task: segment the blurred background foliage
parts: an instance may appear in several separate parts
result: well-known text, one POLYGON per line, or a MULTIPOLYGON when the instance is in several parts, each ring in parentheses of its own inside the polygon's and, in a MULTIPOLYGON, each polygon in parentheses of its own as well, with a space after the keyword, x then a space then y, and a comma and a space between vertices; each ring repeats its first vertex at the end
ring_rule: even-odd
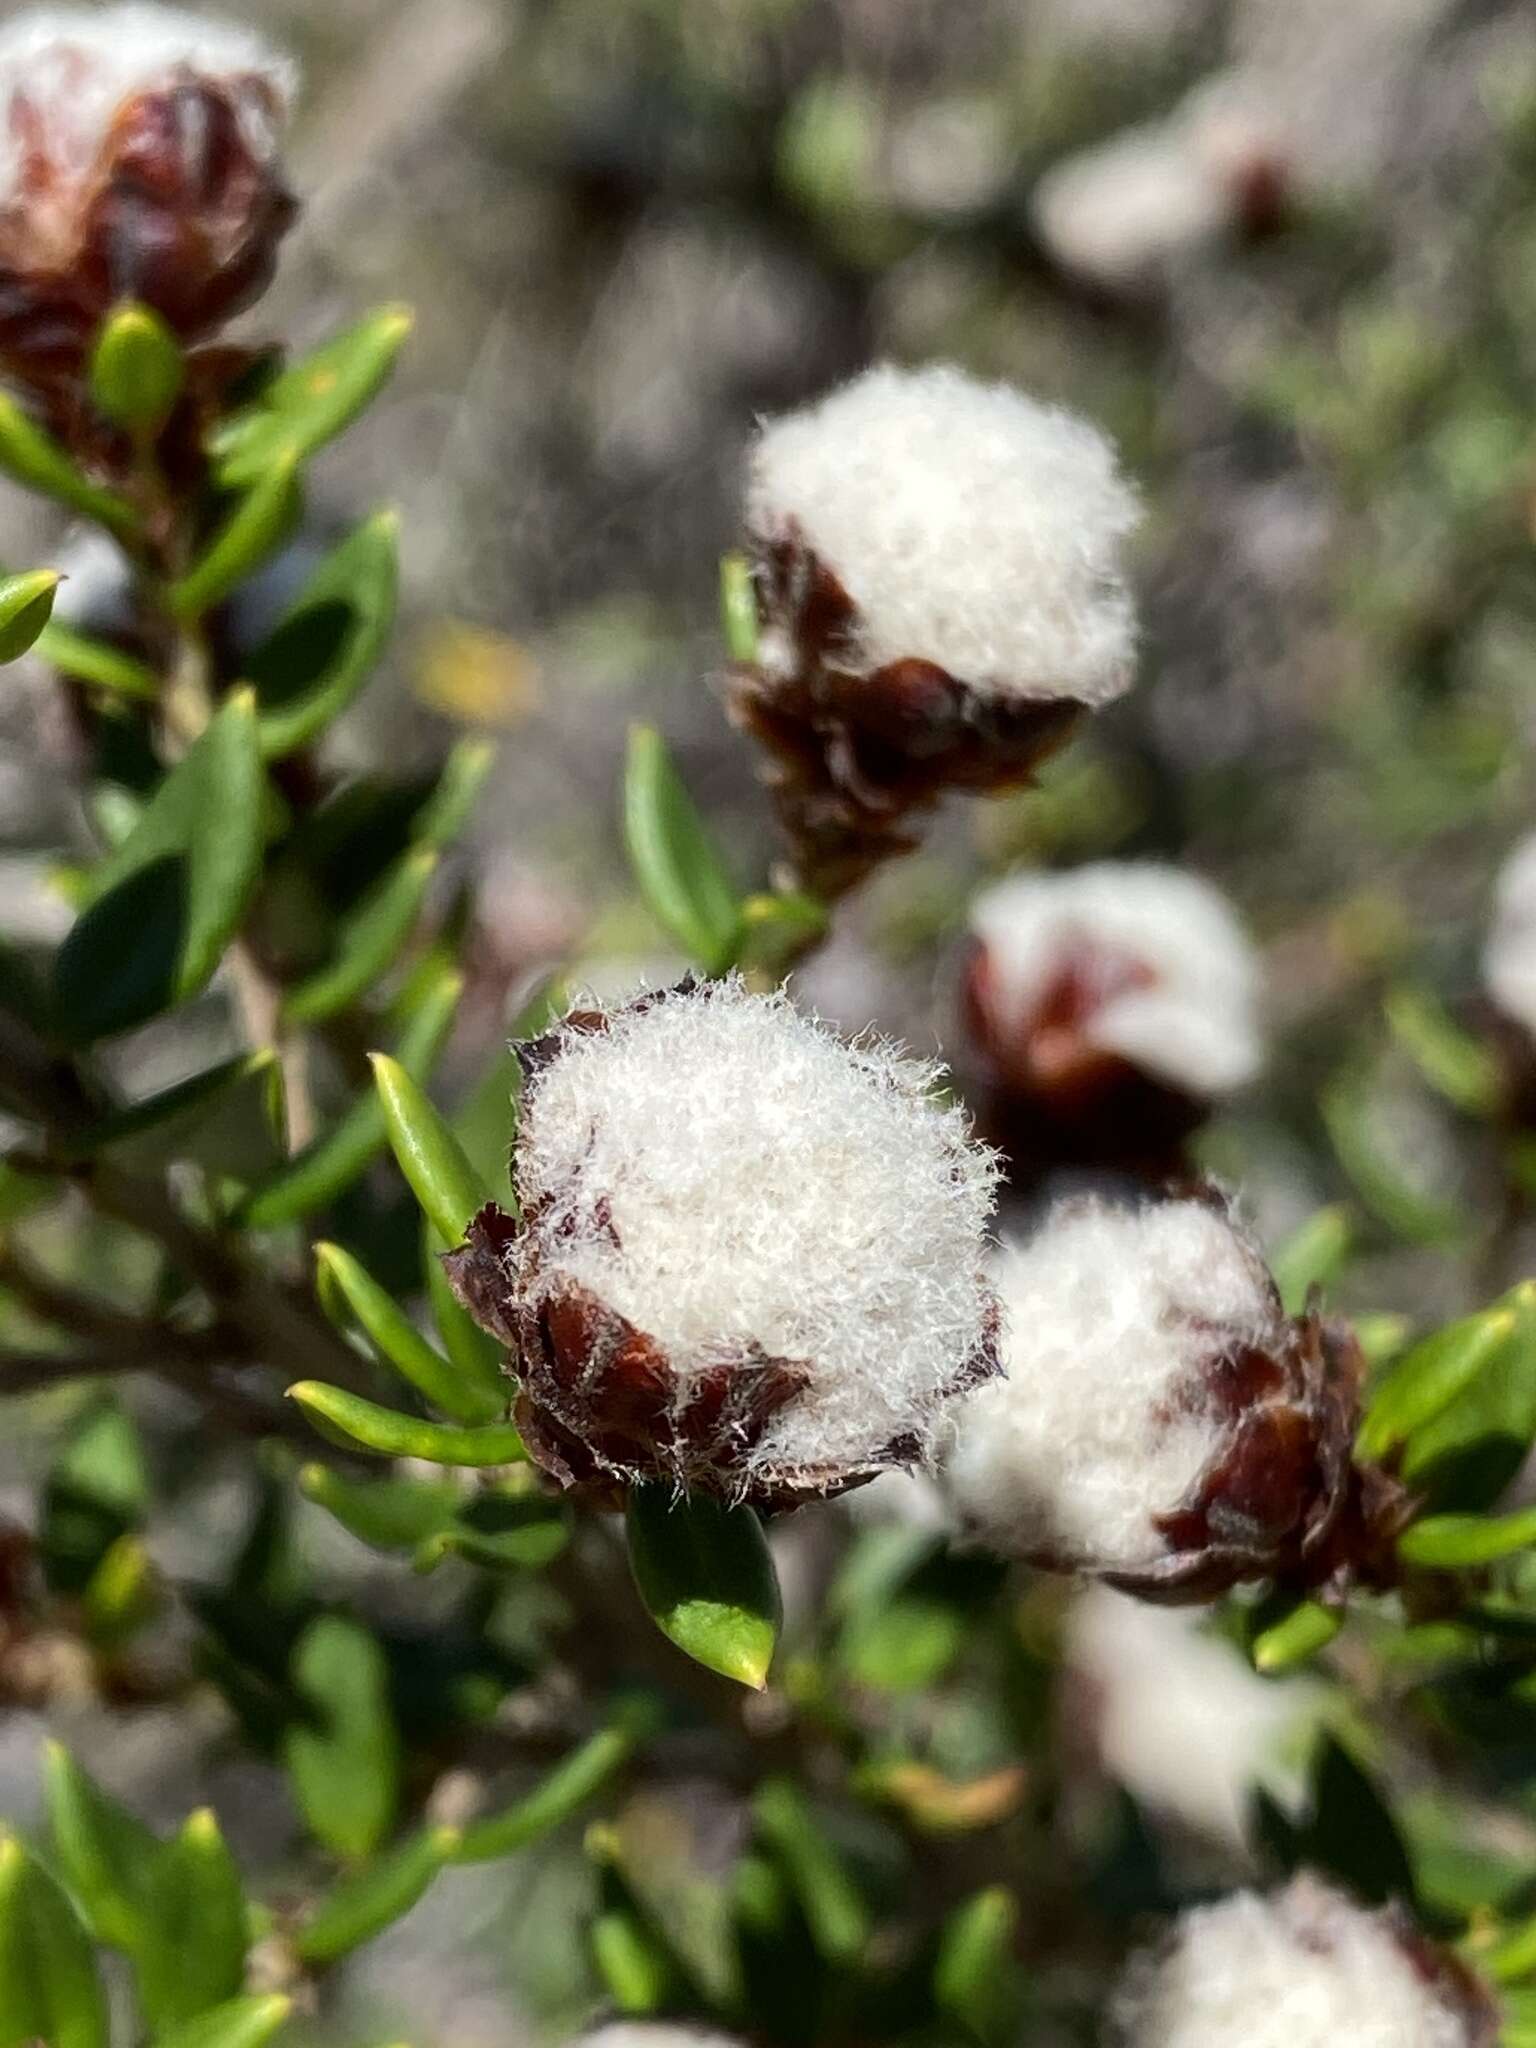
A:
MULTIPOLYGON (((878 357, 949 358, 1085 410, 1117 437, 1151 509, 1135 561, 1145 620, 1142 684, 1049 768, 1041 793, 955 810, 843 912, 802 993, 846 1028, 874 1022, 928 1048, 948 1031, 950 947, 977 879, 1012 865, 1155 853, 1191 864, 1227 887, 1266 950, 1275 1048, 1270 1074, 1202 1139, 1211 1166, 1241 1179, 1269 1242, 1341 1197, 1362 1219, 1341 1303, 1425 1319, 1465 1308, 1529 1268, 1530 1232, 1476 1225, 1502 1175, 1468 1081, 1435 1056, 1437 1013, 1472 1007, 1492 873, 1533 817, 1532 625, 1536 623, 1536 45, 1514 0, 332 0, 248 0, 244 12, 301 54, 309 76, 295 165, 308 206, 253 328, 312 343, 368 303, 408 302, 418 324, 386 400, 314 469, 313 544, 378 501, 402 513, 403 613, 386 676, 327 741, 351 767, 433 770, 466 732, 500 743, 469 839, 442 854, 442 901, 467 882, 466 996, 441 1071, 449 1100, 480 1078, 537 978, 556 964, 604 990, 675 968, 626 867, 616 793, 629 722, 660 726, 744 888, 774 854, 769 815, 707 679, 721 661, 715 565, 734 538, 742 453, 752 424, 878 357), (1220 104, 1220 147, 1190 140, 1220 104)), ((561 1597, 545 1579, 403 1574, 306 1506, 279 1447, 260 1487, 161 1390, 138 1418, 36 1402, 0 1453, 0 1510, 63 1430, 42 1540, 53 1587, 80 1597, 117 1540, 142 1528, 155 1466, 154 1568, 192 1586, 223 1687, 191 1712, 125 1696, 114 1713, 56 1683, 48 1721, 162 1829, 211 1799, 249 1869, 283 1878, 296 1833, 292 1786, 261 1752, 282 1719, 262 1686, 346 1593, 382 1644, 381 1687, 417 1768, 451 1729, 458 1769, 499 1768, 472 1731, 536 1665, 561 1597), (267 1642, 241 1638, 255 1586, 267 1642)), ((343 2038, 497 2043, 581 2017, 600 1984, 663 1987, 678 1944, 699 1983, 721 1967, 719 1871, 735 1867, 741 1924, 792 1925, 809 1952, 852 1940, 817 1869, 740 1852, 795 1839, 795 1816, 769 1787, 747 1820, 697 1790, 685 1731, 653 1784, 586 1841, 568 1829, 516 1863, 449 1871, 349 1980, 343 2038)), ((883 1744, 839 1848, 879 1900, 899 1843, 1007 1822, 1020 1805, 1019 1730, 1045 1724, 1062 1595, 1041 1587, 1007 1629, 963 1643, 954 1618, 993 1595, 987 1567, 939 1556, 921 1530, 885 1528, 832 1588, 822 1656, 788 1668, 794 1705, 835 1746, 854 1698, 876 1697, 883 1744)), ((42 668, 23 664, 0 683, 0 933, 25 945, 68 928, 67 874, 83 847, 77 767, 42 668)), ((1075 1968, 1094 1973, 1096 1928, 1166 1899, 1166 1869, 1138 1808, 1100 1783, 1067 1820, 1103 1891, 1031 1909, 1086 1917, 1075 1968)), ((1490 1817, 1480 1864, 1425 1790, 1415 1815, 1420 1887, 1453 1915, 1529 1854, 1522 1827, 1490 1817)), ((95 625, 113 598, 98 562, 9 490, 0 501, 0 558, 68 568, 57 616, 95 625)), ((133 1041, 133 1089, 164 1085, 234 1049, 216 998, 133 1041)), ((133 1235, 73 1214, 57 1253, 126 1310, 153 1284, 133 1235)), ((362 1193, 346 1224, 384 1281, 415 1270, 418 1216, 362 1193)), ((34 1815, 41 1716, 19 1707, 0 1720, 0 1810, 34 1815)), ((476 1166, 496 1172, 508 1070, 494 1065, 460 1118, 476 1166)), ((815 1578, 814 1543, 782 1538, 790 1651, 815 1578)), ((1469 1668, 1431 1709, 1492 1739, 1469 1668)), ((1522 1780, 1532 1733, 1500 1721, 1488 1779, 1522 1780)), ((519 1509, 492 1536, 558 1549, 561 1529, 519 1509)), ((154 1586, 108 1581, 107 1639, 154 1586)), ((281 570, 248 598, 253 636, 289 593, 281 570)), ((953 1935, 982 1943, 1013 1908, 994 1899, 953 1935)), ((1390 1684, 1412 1693, 1414 1645, 1383 1645, 1390 1684)), ((4 1301, 7 1340, 29 1340, 25 1304, 4 1301)))

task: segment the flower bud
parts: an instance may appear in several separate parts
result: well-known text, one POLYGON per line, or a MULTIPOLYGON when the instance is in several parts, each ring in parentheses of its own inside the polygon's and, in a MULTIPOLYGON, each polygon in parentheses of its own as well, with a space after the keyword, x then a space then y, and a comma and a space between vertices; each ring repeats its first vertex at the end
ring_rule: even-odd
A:
POLYGON ((999 789, 1027 781, 1038 762, 1065 738, 1083 710, 1118 698, 1130 682, 1135 619, 1120 565, 1121 542, 1139 518, 1136 500, 1104 439, 1090 424, 998 384, 982 384, 947 366, 912 372, 882 365, 816 404, 765 426, 754 449, 746 510, 761 620, 757 660, 734 671, 733 710, 771 752, 777 796, 805 882, 828 895, 848 886, 884 857, 911 844, 910 816, 950 788, 999 789))
POLYGON ((196 339, 221 324, 264 289, 295 207, 278 162, 278 137, 296 84, 293 68, 250 32, 145 3, 102 9, 46 9, 16 17, 0 35, 0 361, 11 375, 47 394, 79 384, 99 324, 114 304, 128 299, 152 306, 183 339, 196 339))
POLYGON ((1179 1171, 1182 1143, 1215 1103, 1252 1079, 1260 1064, 1257 956, 1222 895, 1197 876, 1155 864, 1102 863, 1059 874, 1019 874, 982 893, 973 904, 961 994, 970 1048, 969 1075, 986 1133, 1011 1159, 1015 1183, 1059 1165, 1096 1165, 1160 1179, 1179 1171))
POLYGON ((870 1043, 849 1047, 776 996, 753 995, 736 978, 649 995, 613 1011, 578 1013, 523 1055, 526 1076, 514 1173, 522 1221, 484 1210, 448 1269, 468 1308, 519 1354, 522 1388, 516 1414, 533 1458, 559 1481, 609 1495, 627 1483, 656 1478, 765 1506, 838 1491, 926 1455, 944 1402, 996 1370, 994 1305, 984 1277, 984 1233, 994 1194, 996 1162, 970 1138, 964 1112, 933 1099, 937 1070, 870 1043))
POLYGON ((1115 2002, 1113 2039, 1122 2048, 1340 2048, 1493 2048, 1499 2033, 1496 2009, 1486 1989, 1450 1954, 1430 1942, 1398 1908, 1371 1912, 1314 1876, 1302 1874, 1268 1897, 1245 1891, 1181 1914, 1164 1946, 1132 1961, 1115 2002))
POLYGON ((1350 1462, 1361 1374, 1360 1351, 1347 1331, 1310 1315, 1288 1319, 1260 1254, 1217 1199, 1200 1195, 1130 1203, 1078 1196, 1057 1202, 1033 1237, 1003 1246, 993 1271, 1002 1304, 1004 1377, 961 1404, 944 1478, 958 1517, 976 1541, 1051 1570, 1082 1572, 1148 1598, 1207 1600, 1241 1582, 1274 1577, 1297 1585, 1332 1586, 1373 1567, 1375 1534, 1397 1499, 1389 1480, 1355 1474, 1350 1462))

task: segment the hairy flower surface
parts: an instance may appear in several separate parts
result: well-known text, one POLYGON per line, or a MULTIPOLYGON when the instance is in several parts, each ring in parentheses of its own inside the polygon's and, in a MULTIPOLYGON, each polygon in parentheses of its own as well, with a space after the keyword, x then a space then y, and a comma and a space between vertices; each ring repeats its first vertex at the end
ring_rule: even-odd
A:
POLYGON ((563 1480, 608 1483, 659 1476, 765 1502, 838 1489, 925 1454, 944 1398, 995 1370, 992 1300, 984 1279, 983 1236, 994 1193, 995 1161, 970 1138, 963 1112, 933 1099, 937 1070, 877 1045, 850 1046, 796 1012, 783 995, 755 995, 736 980, 677 988, 606 1013, 580 1013, 529 1054, 514 1175, 524 1221, 483 1217, 451 1270, 472 1308, 521 1352, 521 1418, 535 1457, 563 1480))
POLYGON ((1120 555, 1139 508, 1107 442, 1089 423, 1002 385, 982 383, 947 365, 912 372, 881 365, 816 404, 764 426, 754 449, 745 510, 756 567, 760 631, 757 662, 737 672, 732 699, 738 716, 773 752, 780 805, 806 876, 825 889, 843 886, 909 840, 903 819, 948 788, 999 788, 1022 782, 1085 709, 1117 698, 1130 682, 1136 623, 1120 555))
POLYGON ((1452 1958, 1435 1949, 1398 1912, 1369 1912, 1318 1879, 1303 1874, 1274 1896, 1241 1893, 1181 1915, 1165 1948, 1134 1961, 1116 2004, 1117 2041, 1125 2048, 1341 2048, 1489 2048, 1498 2032, 1490 2000, 1452 1958))
POLYGON ((1263 1260, 1220 1203, 1202 1196, 1129 1203, 1077 1196, 1057 1203, 1033 1236, 1004 1246, 993 1269, 1003 1309, 1004 1377, 962 1404, 944 1476, 958 1515, 972 1536, 1000 1553, 1102 1577, 1148 1596, 1203 1598, 1245 1579, 1302 1572, 1315 1563, 1352 1495, 1348 1457, 1357 1398, 1358 1358, 1353 1345, 1311 1318, 1286 1319, 1263 1260))
POLYGON ((206 333, 263 290, 294 208, 277 164, 278 137, 296 86, 296 70, 250 31, 151 5, 130 4, 114 8, 43 10, 18 16, 0 31, 0 356, 12 373, 44 389, 79 375, 98 322, 118 299, 151 303, 187 339, 206 333))

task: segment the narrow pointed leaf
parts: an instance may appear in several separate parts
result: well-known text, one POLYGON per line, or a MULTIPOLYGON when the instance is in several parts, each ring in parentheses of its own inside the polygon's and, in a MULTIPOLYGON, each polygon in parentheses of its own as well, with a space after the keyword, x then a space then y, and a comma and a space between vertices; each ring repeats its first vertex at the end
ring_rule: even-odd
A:
POLYGON ((381 1549, 411 1551, 452 1524, 464 1502, 459 1487, 449 1482, 387 1478, 360 1482, 318 1463, 303 1467, 297 1479, 303 1496, 324 1509, 359 1540, 381 1549))
POLYGON ((660 735, 652 728, 638 725, 631 730, 624 785, 624 829, 630 860, 638 885, 654 917, 708 974, 722 973, 734 961, 742 924, 738 896, 660 735))
POLYGON ((638 2017, 659 2012, 675 1988, 676 1973, 667 1951, 634 1910, 616 1906, 595 1916, 590 1929, 592 1960, 615 2007, 626 2016, 638 2017))
POLYGON ((117 424, 141 435, 153 435, 164 425, 181 390, 186 371, 182 351, 173 332, 159 314, 146 305, 125 302, 108 315, 97 338, 90 365, 90 387, 93 400, 103 414, 117 424))
POLYGON ((494 744, 474 738, 457 742, 448 754, 437 783, 412 824, 412 836, 419 845, 441 849, 453 843, 462 833, 497 754, 494 744))
POLYGON ((738 551, 723 555, 720 564, 720 603, 722 631, 731 661, 747 664, 755 663, 757 656, 758 620, 756 599, 750 564, 746 556, 738 551))
POLYGON ((1473 1116, 1488 1116, 1499 1101, 1501 1086, 1498 1060, 1489 1047, 1460 1026, 1428 990, 1402 986, 1387 997, 1385 1014, 1394 1038, 1432 1088, 1458 1108, 1473 1116))
POLYGON ((1463 1234, 1469 1221, 1461 1209, 1423 1190, 1408 1179, 1401 1165, 1386 1154, 1380 1129, 1370 1110, 1371 1075, 1365 1070, 1350 1067, 1325 1088, 1319 1106, 1328 1135, 1341 1164, 1367 1207, 1394 1233, 1408 1243, 1434 1245, 1452 1242, 1463 1234))
POLYGON ((563 1760, 532 1792, 505 1811, 467 1826, 453 1855, 456 1862, 492 1861, 525 1848, 568 1820, 610 1781, 633 1753, 634 1737, 627 1729, 615 1727, 599 1731, 563 1760))
POLYGON ((1311 1819, 1306 1830, 1306 1854, 1319 1868, 1339 1878, 1369 1904, 1387 1904, 1395 1899, 1411 1906, 1416 1890, 1413 1870, 1397 1824, 1377 1787, 1349 1752, 1331 1735, 1322 1742, 1313 1774, 1311 1819))
POLYGON ((458 1831, 448 1827, 424 1829, 345 1879, 317 1905, 296 1936, 295 1949, 301 1960, 312 1965, 332 1963, 399 1920, 416 1905, 459 1843, 458 1831))
POLYGON ((268 761, 280 758, 317 737, 341 714, 367 682, 387 643, 395 618, 398 582, 398 518, 386 510, 370 517, 323 559, 293 607, 246 663, 244 674, 256 691, 261 750, 268 761))
POLYGON ((490 1388, 463 1380, 449 1361, 439 1354, 353 1256, 337 1245, 321 1242, 315 1246, 317 1258, 329 1273, 352 1312, 384 1360, 432 1403, 458 1423, 483 1424, 502 1418, 509 1402, 506 1385, 490 1388))
POLYGON ((343 1857, 353 1861, 372 1854, 393 1822, 400 1791, 400 1746, 389 1701, 385 1663, 377 1642, 361 1624, 336 1615, 313 1622, 298 1642, 292 1663, 291 1678, 310 1709, 310 1719, 289 1728, 284 1743, 285 1762, 305 1819, 316 1837, 343 1857))
POLYGON ((1517 1314, 1509 1305, 1499 1305, 1450 1324, 1416 1344, 1392 1369, 1372 1395, 1355 1444, 1357 1457, 1379 1461, 1450 1407, 1496 1360, 1516 1332, 1517 1314))
POLYGON ((138 516, 129 502, 93 484, 77 470, 68 454, 8 395, 0 394, 0 470, 26 487, 67 506, 91 520, 121 534, 132 534, 138 527, 138 516))
POLYGON ((193 1812, 172 1842, 162 1845, 150 1871, 146 1925, 133 1953, 139 2002, 150 2025, 156 2029, 178 2024, 235 1997, 242 1985, 249 1927, 248 1907, 239 1875, 212 1811, 193 1812))
POLYGON ((455 1246, 462 1242, 469 1222, 490 1199, 489 1192, 471 1167, 458 1141, 418 1084, 398 1061, 380 1053, 372 1056, 376 1084, 383 1107, 390 1143, 400 1168, 427 1217, 442 1237, 455 1246))
POLYGON ((508 1423, 466 1427, 433 1423, 382 1406, 320 1382, 300 1382, 286 1390, 321 1434, 347 1448, 393 1457, 409 1456, 444 1465, 478 1468, 520 1462, 527 1454, 517 1429, 508 1423))
POLYGON ((76 1896, 94 1934, 104 1944, 131 1952, 139 1946, 148 1920, 150 1876, 163 1845, 145 1825, 107 1794, 61 1745, 51 1741, 45 1747, 44 1792, 53 1849, 60 1870, 76 1896))
POLYGON ((1342 1204, 1318 1209, 1280 1249, 1270 1264, 1287 1313, 1301 1314, 1313 1287, 1327 1289, 1336 1279, 1348 1255, 1354 1235, 1353 1218, 1348 1208, 1342 1204))
POLYGON ((275 1052, 264 1050, 233 1058, 115 1113, 67 1139, 67 1156, 81 1159, 109 1153, 133 1168, 151 1169, 179 1160, 189 1160, 236 1179, 251 1179, 274 1168, 281 1158, 283 1095, 281 1066, 275 1052))
POLYGON ((865 1947, 870 1935, 870 1913, 833 1845, 827 1838, 797 1787, 787 1779, 773 1779, 761 1787, 753 1806, 759 1837, 774 1851, 800 1903, 819 1950, 830 1962, 844 1964, 853 1961, 865 1947))
POLYGON ((1267 1611, 1250 1641, 1250 1654, 1256 1670, 1266 1675, 1276 1675, 1294 1668, 1327 1646, 1341 1630, 1345 1617, 1342 1609, 1328 1607, 1314 1601, 1295 1600, 1281 1603, 1281 1612, 1267 1611))
POLYGON ((661 1632, 696 1663, 758 1691, 765 1685, 781 1622, 777 1576, 758 1517, 748 1506, 728 1506, 701 1494, 677 1498, 669 1485, 657 1482, 631 1488, 626 1518, 630 1563, 641 1598, 661 1632))
POLYGON ((12 1835, 0 1834, 0 2043, 5 2048, 27 2048, 40 2042, 46 2048, 108 2048, 107 2008, 88 1934, 63 1891, 12 1835))
POLYGON ((278 457, 251 485, 186 575, 170 586, 166 596, 173 611, 183 619, 197 618, 219 603, 288 539, 300 517, 301 495, 298 459, 291 454, 278 457))
POLYGON ((1536 1507, 1499 1517, 1455 1514, 1429 1516, 1408 1528, 1398 1541, 1398 1555, 1407 1563, 1423 1567, 1450 1570, 1474 1568, 1490 1564, 1536 1545, 1536 1507))
POLYGON ((70 678, 136 701, 155 702, 159 696, 162 682, 152 667, 108 644, 90 637, 53 619, 41 631, 35 644, 36 655, 70 678))
POLYGON ((1415 1429, 1402 1453, 1402 1476, 1433 1512, 1483 1512, 1493 1506, 1525 1461, 1536 1434, 1536 1284, 1527 1282, 1513 1290, 1486 1315, 1512 1309, 1517 1320, 1507 1342, 1493 1351, 1452 1401, 1415 1429))
POLYGON ((1009 2033, 1019 1909, 1015 1895, 998 1884, 976 1893, 955 1908, 941 1929, 933 1979, 935 2004, 976 2038, 987 2042, 1009 2033))
POLYGON ((272 381, 253 405, 220 425, 211 437, 210 448, 216 458, 220 483, 233 488, 253 482, 282 452, 305 458, 344 430, 382 387, 412 326, 409 309, 387 305, 293 365, 272 381))
POLYGON ((151 2048, 265 2048, 287 2021, 292 2011, 292 1999, 280 1994, 239 1996, 155 2037, 151 2048))
MULTIPOLYGON (((350 1110, 250 1193, 236 1211, 234 1221, 250 1229, 277 1228, 328 1207, 352 1186, 389 1144, 383 1101, 371 1090, 360 1094, 350 1110)), ((459 973, 446 969, 436 974, 401 1033, 393 1051, 401 1069, 419 1081, 428 1077, 450 1032, 463 984, 459 973)))
POLYGON ((0 577, 0 664, 13 662, 29 651, 48 624, 60 578, 56 571, 38 570, 0 577))
POLYGON ((288 1022, 312 1024, 322 1022, 350 1004, 384 974, 401 952, 415 927, 439 858, 435 849, 418 849, 407 855, 381 878, 339 927, 335 954, 327 964, 297 984, 284 999, 283 1014, 288 1022))

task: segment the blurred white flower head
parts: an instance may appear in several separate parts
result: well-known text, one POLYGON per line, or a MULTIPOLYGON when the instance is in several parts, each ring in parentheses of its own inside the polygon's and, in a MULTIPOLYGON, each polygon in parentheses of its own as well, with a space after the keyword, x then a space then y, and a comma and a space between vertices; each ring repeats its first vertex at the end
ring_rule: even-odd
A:
MULTIPOLYGON (((764 425, 753 452, 747 503, 748 528, 762 548, 796 540, 837 580, 854 609, 852 637, 838 659, 852 674, 911 659, 931 663, 980 694, 1102 705, 1123 694, 1131 679, 1136 619, 1121 560, 1123 543, 1140 518, 1137 495, 1120 473, 1111 445, 1091 423, 1000 383, 983 383, 948 365, 910 371, 886 365, 871 369, 813 405, 764 425)), ((766 669, 792 665, 799 656, 770 620, 759 655, 766 669)))
POLYGON ((1367 1911, 1316 1878, 1301 1876, 1270 1897, 1244 1892, 1182 1914, 1165 1948, 1134 1961, 1117 1999, 1115 2038, 1122 2048, 1343 2048, 1480 2048, 1496 2038, 1476 1991, 1418 1935, 1391 1914, 1367 1911))
POLYGON ((1495 885, 1493 919, 1483 952, 1483 976, 1489 995, 1504 1015, 1536 1034, 1536 833, 1521 841, 1503 865, 1495 885))

